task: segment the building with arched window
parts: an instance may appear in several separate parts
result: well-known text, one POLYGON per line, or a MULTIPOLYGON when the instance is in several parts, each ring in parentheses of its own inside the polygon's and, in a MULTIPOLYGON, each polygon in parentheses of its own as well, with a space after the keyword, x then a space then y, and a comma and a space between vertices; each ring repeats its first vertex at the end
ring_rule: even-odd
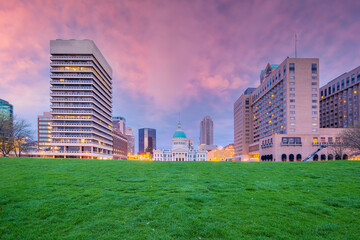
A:
POLYGON ((181 124, 179 121, 178 127, 173 136, 172 141, 172 150, 154 150, 153 157, 153 161, 207 161, 207 151, 199 150, 193 150, 191 146, 192 141, 187 139, 185 132, 181 129, 181 124))

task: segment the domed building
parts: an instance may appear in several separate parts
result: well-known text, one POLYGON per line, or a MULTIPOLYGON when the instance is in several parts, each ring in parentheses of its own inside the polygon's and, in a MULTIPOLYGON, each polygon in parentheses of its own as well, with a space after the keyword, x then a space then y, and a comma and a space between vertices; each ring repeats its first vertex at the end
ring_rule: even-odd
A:
POLYGON ((175 132, 172 139, 172 150, 155 150, 153 156, 153 161, 207 161, 207 151, 203 151, 193 150, 191 146, 192 141, 187 139, 185 132, 182 130, 180 121, 179 121, 177 130, 175 132))

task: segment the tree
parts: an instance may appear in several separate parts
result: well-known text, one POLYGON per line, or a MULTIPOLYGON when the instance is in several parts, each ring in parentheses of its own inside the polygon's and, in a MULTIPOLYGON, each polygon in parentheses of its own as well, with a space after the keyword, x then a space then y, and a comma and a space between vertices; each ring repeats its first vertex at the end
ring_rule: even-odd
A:
POLYGON ((360 126, 359 124, 355 124, 354 127, 351 127, 344 129, 340 135, 341 138, 343 139, 344 147, 349 148, 347 149, 351 150, 352 154, 353 155, 357 156, 360 155, 360 126))
POLYGON ((0 113, 0 148, 1 152, 4 157, 7 157, 11 151, 12 151, 14 146, 13 129, 13 117, 9 116, 4 113, 0 113))
POLYGON ((19 157, 21 156, 21 153, 25 151, 30 141, 32 134, 31 127, 30 129, 30 124, 25 121, 26 120, 14 118, 5 114, 1 113, 0 116, 0 150, 3 156, 6 157, 10 154, 11 151, 14 151, 15 155, 19 157))
POLYGON ((14 152, 17 157, 21 157, 21 154, 25 151, 26 151, 31 142, 30 140, 32 135, 31 126, 29 123, 22 119, 16 120, 18 119, 15 119, 14 124, 14 152))

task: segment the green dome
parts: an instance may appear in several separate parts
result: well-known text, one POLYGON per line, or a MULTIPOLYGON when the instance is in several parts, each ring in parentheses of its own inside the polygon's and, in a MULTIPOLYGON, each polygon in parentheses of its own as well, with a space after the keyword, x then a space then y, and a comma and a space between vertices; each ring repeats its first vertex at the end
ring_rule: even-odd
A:
POLYGON ((181 125, 179 121, 178 126, 178 128, 175 133, 174 132, 173 138, 186 138, 186 134, 184 132, 181 128, 181 125))

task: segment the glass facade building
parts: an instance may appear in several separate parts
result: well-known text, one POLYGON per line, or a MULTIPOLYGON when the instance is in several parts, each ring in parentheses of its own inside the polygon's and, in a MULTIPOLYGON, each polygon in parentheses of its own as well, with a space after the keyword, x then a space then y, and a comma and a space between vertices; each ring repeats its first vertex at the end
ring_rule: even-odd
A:
POLYGON ((146 128, 141 128, 143 129, 139 129, 139 153, 143 153, 148 152, 152 154, 154 149, 156 149, 156 129, 146 128))
POLYGON ((0 99, 0 114, 5 114, 6 116, 13 117, 13 104, 12 106, 9 102, 2 99, 0 99))

